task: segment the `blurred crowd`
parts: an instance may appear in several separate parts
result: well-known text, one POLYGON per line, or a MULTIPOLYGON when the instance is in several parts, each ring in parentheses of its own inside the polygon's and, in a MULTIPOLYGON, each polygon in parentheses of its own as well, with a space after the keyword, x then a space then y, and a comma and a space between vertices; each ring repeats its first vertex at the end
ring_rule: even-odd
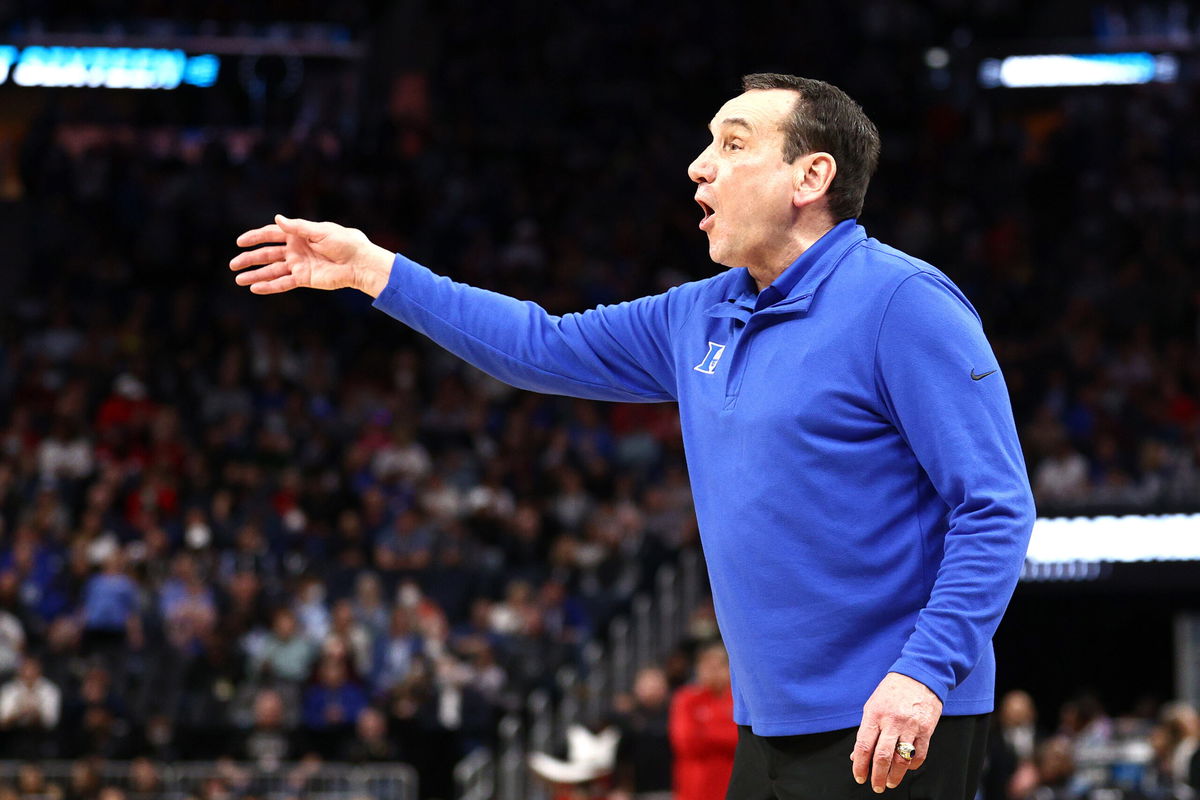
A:
MULTIPOLYGON (((418 764, 427 796, 447 796, 452 762, 495 735, 495 720, 579 654, 679 550, 698 546, 675 412, 670 406, 603 405, 515 392, 441 353, 349 293, 255 298, 235 289, 226 267, 236 234, 280 212, 343 221, 455 278, 538 302, 557 314, 630 298, 711 273, 684 169, 704 144, 703 122, 737 85, 730 63, 696 44, 711 20, 689 6, 670 25, 624 1, 603 5, 597 21, 567 25, 564 9, 531 15, 458 3, 430 13, 402 35, 425 37, 407 61, 371 61, 381 74, 366 83, 387 100, 364 102, 340 77, 314 72, 302 95, 277 98, 291 111, 247 124, 217 89, 203 101, 217 124, 189 127, 164 120, 163 105, 117 112, 96 95, 49 101, 29 124, 0 134, 0 572, 0 728, 5 752, 20 758, 226 758, 270 766, 306 758, 418 764), (505 30, 540 43, 494 58, 505 30), (600 50, 627 58, 580 59, 600 50)), ((918 91, 926 72, 911 43, 954 30, 909 4, 870 3, 859 18, 812 12, 862 48, 853 68, 829 42, 812 50, 813 73, 836 80, 861 102, 883 131, 884 157, 862 220, 870 233, 946 270, 979 308, 1005 373, 1042 512, 1200 508, 1200 224, 1200 103, 1191 84, 1077 93, 1023 104, 954 89, 918 91)), ((1009 797, 1066 797, 1081 763, 1077 732, 1040 742, 1018 733, 1009 797)), ((1159 774, 1185 783, 1182 753, 1195 736, 1193 724, 1146 721, 1136 734, 1153 745, 1159 774)), ((732 20, 724 35, 768 48, 786 34, 770 17, 732 20)), ((1011 4, 995 3, 996 25, 1018 25, 1011 4)))
POLYGON ((1034 701, 1027 693, 1017 690, 997 699, 982 789, 984 800, 1036 800, 1113 799, 1190 800, 1200 791, 1200 714, 1186 702, 1170 702, 1160 706, 1148 701, 1122 717, 1109 716, 1098 696, 1085 692, 1061 706, 1056 723, 1047 725, 1039 717, 1034 701))

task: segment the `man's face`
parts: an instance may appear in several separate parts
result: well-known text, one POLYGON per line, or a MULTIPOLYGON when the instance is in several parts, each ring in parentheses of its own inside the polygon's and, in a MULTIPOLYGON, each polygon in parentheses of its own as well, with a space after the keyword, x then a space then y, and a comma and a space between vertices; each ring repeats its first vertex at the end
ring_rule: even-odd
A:
POLYGON ((750 90, 726 102, 710 122, 712 141, 688 168, 689 177, 698 184, 696 196, 706 214, 699 227, 708 234, 710 256, 714 262, 731 267, 758 265, 769 259, 781 236, 792 224, 796 210, 793 205, 795 165, 786 163, 783 158, 784 136, 782 125, 797 101, 797 93, 788 89, 750 90))

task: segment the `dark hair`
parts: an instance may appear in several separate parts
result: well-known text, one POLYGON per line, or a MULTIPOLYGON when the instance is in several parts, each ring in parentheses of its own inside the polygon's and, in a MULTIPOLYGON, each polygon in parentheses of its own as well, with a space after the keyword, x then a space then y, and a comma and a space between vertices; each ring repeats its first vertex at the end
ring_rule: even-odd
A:
POLYGON ((784 161, 791 163, 804 154, 820 151, 831 153, 836 163, 836 174, 827 192, 829 207, 836 221, 860 216, 868 184, 878 162, 880 150, 880 141, 877 129, 858 104, 839 88, 823 81, 776 73, 756 73, 742 77, 742 91, 765 89, 790 89, 799 93, 791 114, 784 123, 785 142, 783 152, 784 161))

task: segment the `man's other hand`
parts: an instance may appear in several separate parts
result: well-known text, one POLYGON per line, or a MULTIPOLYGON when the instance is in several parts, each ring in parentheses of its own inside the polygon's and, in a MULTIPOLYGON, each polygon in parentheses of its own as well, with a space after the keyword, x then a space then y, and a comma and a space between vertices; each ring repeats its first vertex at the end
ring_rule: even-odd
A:
POLYGON ((921 766, 927 756, 930 739, 942 713, 942 702, 927 686, 903 674, 889 672, 875 690, 865 705, 863 717, 851 757, 853 777, 861 785, 870 777, 873 790, 877 793, 898 786, 907 771, 921 766), (898 741, 912 743, 915 748, 912 760, 907 762, 896 751, 898 741))
POLYGON ((278 293, 301 287, 329 290, 352 287, 376 298, 386 285, 394 258, 392 253, 370 242, 363 232, 330 222, 315 222, 276 215, 275 223, 243 233, 237 240, 237 246, 258 248, 241 253, 230 262, 230 268, 235 271, 257 266, 236 276, 236 282, 259 294, 278 293))

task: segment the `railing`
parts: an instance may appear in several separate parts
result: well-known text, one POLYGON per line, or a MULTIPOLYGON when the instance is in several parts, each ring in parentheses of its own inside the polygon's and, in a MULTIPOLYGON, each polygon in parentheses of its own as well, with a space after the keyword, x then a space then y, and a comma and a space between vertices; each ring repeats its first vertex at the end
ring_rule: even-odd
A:
POLYGON ((1174 622, 1175 652, 1175 676, 1178 697, 1195 707, 1200 706, 1200 614, 1192 612, 1181 612, 1176 615, 1174 622))
POLYGON ((456 795, 461 800, 491 800, 495 795, 495 762, 491 753, 487 748, 479 747, 457 764, 454 773, 456 795))
POLYGON ((634 597, 630 616, 614 619, 608 629, 607 651, 597 642, 589 642, 582 651, 582 672, 571 666, 561 668, 555 676, 559 700, 555 705, 546 689, 533 690, 526 701, 525 722, 515 713, 502 719, 495 760, 474 755, 460 763, 456 771, 460 800, 482 800, 486 786, 497 800, 546 800, 545 790, 529 777, 527 753, 552 751, 555 743, 563 741, 568 727, 581 719, 597 719, 611 706, 616 695, 631 688, 636 671, 658 663, 685 635, 689 615, 699 604, 701 589, 701 561, 698 553, 690 550, 681 554, 678 565, 664 565, 656 575, 653 594, 634 597))
MULTIPOLYGON (((206 782, 217 778, 238 795, 251 791, 265 800, 281 800, 301 795, 310 800, 418 800, 417 773, 411 766, 404 764, 372 765, 368 766, 340 763, 294 762, 280 764, 276 770, 263 770, 253 763, 219 762, 175 762, 154 764, 159 780, 158 785, 151 793, 162 800, 179 800, 200 794, 206 782)), ((35 762, 47 783, 67 788, 78 762, 61 760, 35 762)), ((130 761, 103 761, 96 768, 103 784, 129 788, 130 761)), ((0 779, 10 780, 16 776, 24 762, 0 760, 0 779)), ((24 794, 23 800, 58 797, 62 795, 48 790, 44 795, 24 794)))

